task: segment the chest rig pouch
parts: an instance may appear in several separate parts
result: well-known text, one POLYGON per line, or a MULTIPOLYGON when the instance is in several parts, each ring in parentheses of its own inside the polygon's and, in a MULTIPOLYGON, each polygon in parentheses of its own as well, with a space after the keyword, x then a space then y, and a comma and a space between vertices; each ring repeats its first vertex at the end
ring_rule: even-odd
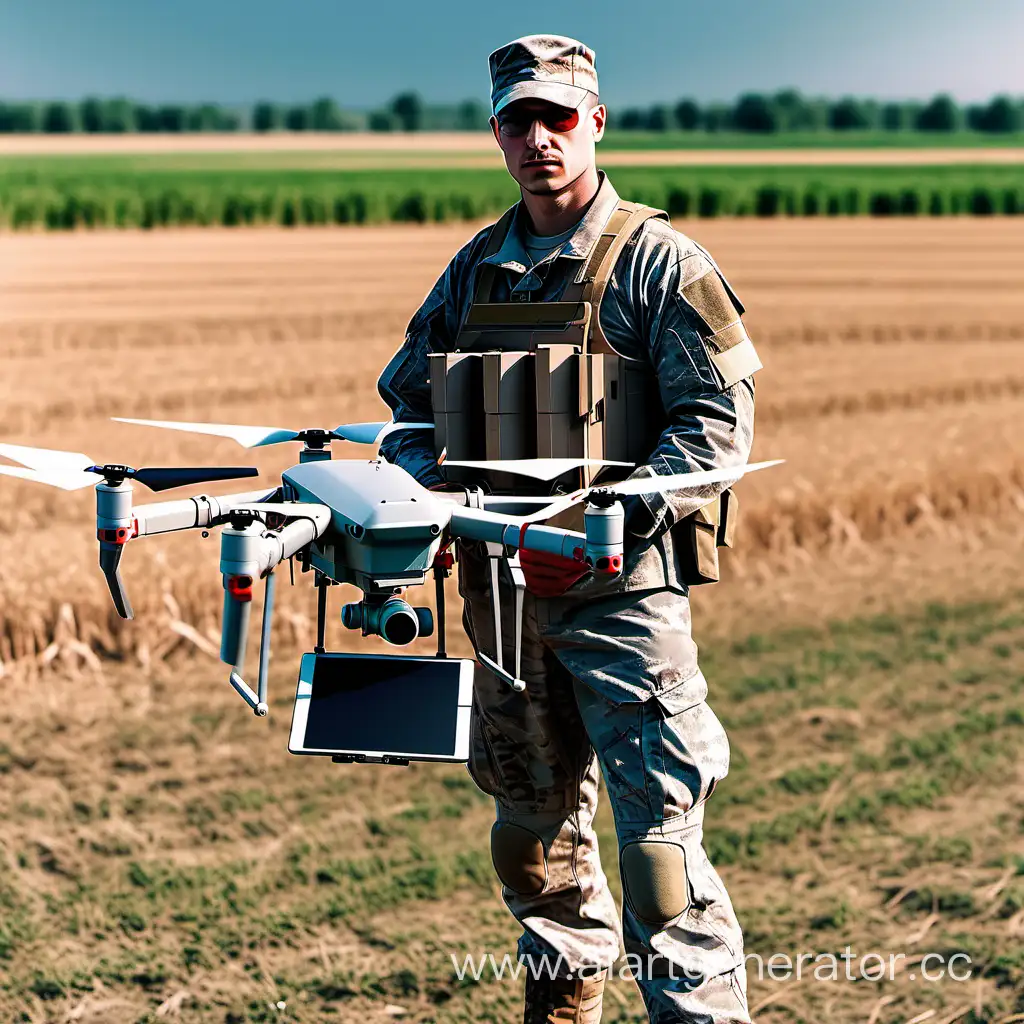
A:
MULTIPOLYGON (((621 356, 608 342, 599 324, 600 303, 621 250, 648 217, 668 218, 663 211, 620 200, 594 247, 581 278, 570 282, 557 302, 490 302, 496 268, 487 262, 479 265, 473 302, 451 352, 430 354, 429 367, 437 454, 451 460, 520 459, 544 457, 602 459, 639 464, 646 461, 667 423, 655 377, 646 363, 621 356)), ((728 491, 671 528, 679 550, 684 583, 692 585, 719 580, 717 547, 732 544, 736 520, 736 498, 728 491)), ((479 483, 482 476, 492 493, 544 493, 544 488, 566 491, 589 485, 602 468, 581 467, 549 484, 505 473, 447 469, 446 474, 452 482, 479 483)), ((514 206, 493 226, 483 259, 499 251, 514 218, 514 206)), ((601 480, 612 478, 607 469, 601 480)))

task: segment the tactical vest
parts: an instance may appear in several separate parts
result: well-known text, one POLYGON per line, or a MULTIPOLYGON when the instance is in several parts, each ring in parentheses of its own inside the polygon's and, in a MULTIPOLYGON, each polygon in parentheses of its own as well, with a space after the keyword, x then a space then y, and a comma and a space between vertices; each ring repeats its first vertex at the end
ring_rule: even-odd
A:
MULTIPOLYGON (((478 266, 473 301, 451 351, 428 356, 437 456, 449 460, 522 459, 543 457, 604 459, 640 465, 648 459, 669 421, 661 403, 657 380, 647 362, 623 357, 610 345, 600 325, 600 304, 621 250, 650 216, 669 220, 664 211, 619 199, 581 274, 568 284, 558 302, 490 301, 497 267, 485 262, 478 266)), ((737 509, 735 496, 728 491, 673 527, 673 538, 685 553, 684 581, 690 585, 718 581, 717 547, 732 545, 737 509)), ((599 472, 603 481, 626 477, 632 469, 598 467, 576 469, 550 485, 511 474, 448 469, 446 475, 455 482, 478 483, 482 477, 492 492, 536 494, 552 489, 569 490, 589 485, 599 472)), ((748 340, 740 324, 740 336, 729 335, 739 318, 738 301, 716 272, 717 289, 711 297, 728 323, 721 351, 748 340)), ((515 216, 514 206, 492 227, 482 259, 498 253, 515 216)), ((699 310, 714 335, 717 312, 699 310)))

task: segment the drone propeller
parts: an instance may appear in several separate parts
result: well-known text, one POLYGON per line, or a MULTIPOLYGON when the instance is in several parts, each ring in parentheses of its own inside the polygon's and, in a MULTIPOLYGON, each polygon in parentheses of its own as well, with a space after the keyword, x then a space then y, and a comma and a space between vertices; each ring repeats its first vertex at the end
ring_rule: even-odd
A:
POLYGON ((550 518, 562 511, 597 494, 605 495, 613 499, 620 496, 650 494, 668 491, 679 491, 722 482, 735 482, 746 474, 780 464, 785 460, 778 459, 769 461, 688 473, 635 477, 617 483, 583 489, 557 499, 537 512, 522 518, 522 522, 535 522, 550 518))
POLYGON ((499 471, 517 475, 527 476, 548 482, 576 468, 595 466, 604 467, 608 466, 633 467, 634 463, 588 458, 536 458, 538 459, 502 460, 480 460, 476 461, 446 460, 441 464, 445 467, 458 467, 491 471, 499 471))
POLYGON ((39 473, 35 470, 29 468, 18 466, 14 466, 0 465, 0 474, 23 479, 35 480, 39 477, 39 473))
POLYGON ((85 454, 58 450, 54 450, 3 443, 0 447, 0 454, 17 461, 23 465, 37 470, 83 468, 92 464, 93 460, 85 454))
POLYGON ((134 468, 119 464, 95 465, 90 457, 85 454, 7 444, 0 444, 0 454, 22 464, 24 468, 12 466, 0 466, 0 474, 34 481, 67 490, 75 490, 95 485, 97 475, 102 477, 106 483, 116 485, 127 479, 132 479, 156 492, 193 484, 258 476, 256 467, 134 468))
POLYGON ((322 448, 332 440, 344 440, 362 444, 377 444, 385 434, 397 429, 433 429, 433 423, 419 423, 368 422, 364 423, 342 424, 330 430, 315 428, 296 431, 291 429, 268 426, 253 426, 226 424, 166 421, 113 417, 116 422, 155 427, 229 438, 248 449, 291 441, 300 441, 312 447, 322 448))

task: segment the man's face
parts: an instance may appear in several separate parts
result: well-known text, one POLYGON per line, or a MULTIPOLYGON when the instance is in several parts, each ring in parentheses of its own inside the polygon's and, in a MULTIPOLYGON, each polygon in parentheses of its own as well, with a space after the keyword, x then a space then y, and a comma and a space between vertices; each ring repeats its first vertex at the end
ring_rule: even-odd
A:
POLYGON ((580 177, 587 169, 596 165, 595 145, 603 136, 606 111, 604 106, 586 98, 577 109, 562 107, 543 100, 525 99, 510 104, 490 119, 492 131, 503 153, 508 171, 524 190, 539 195, 557 193, 580 177))

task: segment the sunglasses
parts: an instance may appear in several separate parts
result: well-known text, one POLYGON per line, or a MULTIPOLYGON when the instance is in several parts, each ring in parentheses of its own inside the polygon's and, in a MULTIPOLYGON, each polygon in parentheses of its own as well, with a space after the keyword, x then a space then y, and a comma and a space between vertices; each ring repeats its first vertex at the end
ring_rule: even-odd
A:
POLYGON ((541 121, 549 131, 560 134, 569 132, 578 125, 580 118, 579 108, 569 110, 551 105, 542 109, 517 112, 512 111, 496 116, 500 133, 508 137, 521 137, 526 135, 535 121, 541 121))

